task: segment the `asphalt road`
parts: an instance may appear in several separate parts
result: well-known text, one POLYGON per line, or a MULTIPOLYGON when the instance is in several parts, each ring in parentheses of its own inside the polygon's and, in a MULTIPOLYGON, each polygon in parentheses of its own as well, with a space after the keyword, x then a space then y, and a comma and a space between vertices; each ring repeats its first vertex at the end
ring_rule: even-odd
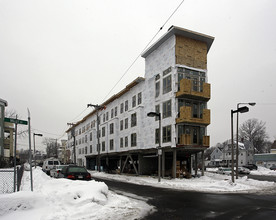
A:
POLYGON ((96 178, 95 179, 99 181, 103 181, 108 185, 109 189, 117 193, 121 193, 126 196, 130 193, 134 198, 137 194, 137 198, 142 197, 148 199, 147 203, 155 207, 157 211, 150 215, 144 218, 149 220, 154 219, 162 220, 163 219, 169 220, 188 219, 224 219, 222 220, 231 219, 248 219, 253 220, 266 219, 264 220, 276 219, 276 192, 266 192, 266 194, 216 194, 185 191, 168 189, 132 184, 123 182, 113 181, 96 178))

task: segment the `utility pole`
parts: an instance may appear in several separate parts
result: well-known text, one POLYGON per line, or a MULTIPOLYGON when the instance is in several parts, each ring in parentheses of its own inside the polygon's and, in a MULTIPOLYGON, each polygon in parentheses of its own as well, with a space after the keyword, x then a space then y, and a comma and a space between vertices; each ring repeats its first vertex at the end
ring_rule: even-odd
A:
POLYGON ((32 168, 32 159, 31 144, 31 132, 30 119, 31 121, 30 117, 30 113, 29 109, 27 109, 28 111, 28 123, 29 139, 29 157, 30 171, 31 187, 31 191, 33 191, 33 183, 32 168))
POLYGON ((106 108, 106 106, 101 105, 87 104, 87 107, 94 107, 96 111, 97 117, 97 152, 98 150, 97 166, 98 172, 100 172, 101 163, 100 158, 100 141, 99 137, 100 139, 99 134, 99 121, 100 123, 99 116, 99 110, 102 110, 106 108))
POLYGON ((74 159, 73 163, 76 164, 76 155, 75 140, 75 126, 74 128, 75 124, 73 123, 67 123, 67 125, 72 126, 71 133, 71 134, 73 137, 73 155, 74 153, 73 161, 74 159))

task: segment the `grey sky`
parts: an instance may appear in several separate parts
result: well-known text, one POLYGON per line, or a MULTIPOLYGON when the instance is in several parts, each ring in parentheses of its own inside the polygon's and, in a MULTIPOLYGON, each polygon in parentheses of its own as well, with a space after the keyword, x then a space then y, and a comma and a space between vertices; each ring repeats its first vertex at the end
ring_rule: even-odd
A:
MULTIPOLYGON (((89 113, 92 109, 85 110, 88 103, 100 104, 114 85, 133 61, 179 4, 181 0, 166 1, 162 0, 142 0, 138 1, 122 0, 113 1, 104 0, 98 1, 86 0, 82 1, 54 0, 0 0, 0 97, 8 101, 8 109, 14 109, 21 115, 23 119, 27 119, 27 108, 31 110, 32 128, 48 137, 59 138, 67 128, 66 122, 74 122, 89 113)), ((215 40, 208 54, 208 79, 211 84, 211 100, 208 105, 211 110, 211 124, 208 129, 212 145, 230 138, 230 110, 236 108, 237 103, 254 101, 258 105, 250 108, 250 112, 240 115, 240 123, 250 118, 256 118, 265 122, 271 141, 276 134, 276 84, 275 66, 276 58, 276 31, 275 27, 276 15, 276 0, 185 0, 183 4, 163 29, 155 40, 167 31, 170 26, 174 25, 213 36, 215 40)), ((138 76, 144 76, 144 59, 140 57, 133 67, 114 90, 109 97, 123 88, 138 76)), ((25 143, 24 139, 18 143, 25 143)))

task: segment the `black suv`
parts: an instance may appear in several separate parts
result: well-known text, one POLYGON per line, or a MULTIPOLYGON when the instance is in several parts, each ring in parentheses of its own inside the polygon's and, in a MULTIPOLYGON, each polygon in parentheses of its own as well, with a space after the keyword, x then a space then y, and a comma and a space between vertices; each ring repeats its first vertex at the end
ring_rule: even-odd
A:
POLYGON ((243 167, 248 168, 250 170, 256 170, 259 168, 254 164, 246 164, 248 165, 244 165, 243 167))
POLYGON ((86 168, 80 166, 72 165, 68 165, 70 166, 63 167, 61 171, 61 173, 65 176, 63 177, 69 179, 74 180, 91 180, 91 175, 86 169, 86 168))

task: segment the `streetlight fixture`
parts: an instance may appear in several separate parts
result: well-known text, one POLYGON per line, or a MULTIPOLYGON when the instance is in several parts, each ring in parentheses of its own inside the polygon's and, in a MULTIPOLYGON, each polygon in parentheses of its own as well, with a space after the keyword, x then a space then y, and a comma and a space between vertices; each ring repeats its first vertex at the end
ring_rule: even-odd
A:
MULTIPOLYGON (((236 110, 231 110, 231 148, 232 154, 231 161, 232 159, 231 166, 231 171, 232 181, 234 184, 234 146, 233 139, 234 141, 233 136, 233 114, 236 113, 244 113, 249 111, 249 108, 245 106, 243 107, 241 107, 236 110)), ((238 170, 237 171, 238 173, 238 170)))
MULTIPOLYGON (((35 169, 36 167, 36 156, 35 143, 35 136, 39 136, 42 137, 43 135, 44 134, 39 134, 33 133, 33 137, 34 149, 34 155, 35 169)), ((31 167, 31 164, 30 165, 31 167)))
POLYGON ((90 107, 94 107, 96 111, 97 117, 97 144, 98 156, 97 160, 98 158, 97 167, 99 173, 100 171, 100 163, 101 165, 100 156, 100 147, 99 132, 99 113, 98 115, 99 110, 107 109, 106 108, 106 106, 102 105, 87 104, 87 108, 90 107))
MULTIPOLYGON (((239 117, 238 116, 239 115, 237 111, 237 125, 236 138, 236 179, 238 179, 238 164, 239 152, 238 139, 238 135, 239 131, 238 124, 239 117)), ((254 106, 257 104, 254 102, 251 102, 247 103, 238 103, 237 105, 237 109, 239 109, 239 105, 247 105, 254 106)))
POLYGON ((157 117, 159 121, 159 145, 157 149, 158 149, 158 182, 160 182, 161 170, 161 157, 162 153, 161 146, 161 113, 154 112, 150 112, 146 115, 149 117, 157 117))

